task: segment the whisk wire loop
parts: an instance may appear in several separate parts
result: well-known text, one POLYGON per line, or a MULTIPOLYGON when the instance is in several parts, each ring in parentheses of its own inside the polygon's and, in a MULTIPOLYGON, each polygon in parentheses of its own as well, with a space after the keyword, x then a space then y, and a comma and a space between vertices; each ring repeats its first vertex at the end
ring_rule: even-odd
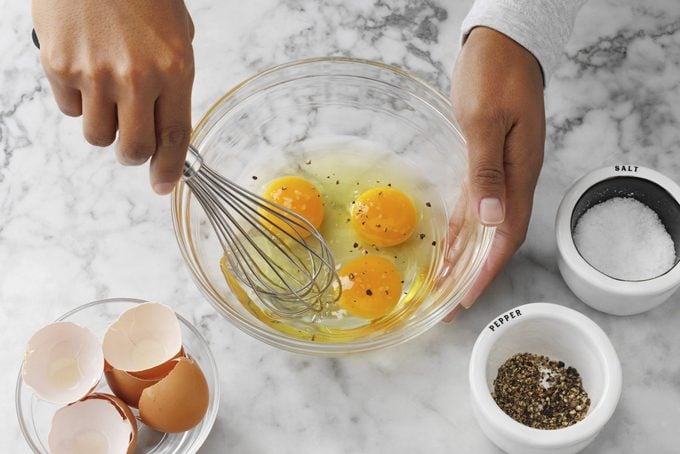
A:
POLYGON ((282 267, 272 260, 268 260, 268 256, 252 239, 252 235, 247 235, 232 213, 217 201, 214 194, 206 190, 206 182, 199 182, 195 185, 197 199, 206 202, 213 202, 203 204, 210 221, 218 236, 225 252, 231 252, 226 255, 231 269, 237 279, 252 289, 265 306, 279 315, 304 313, 308 308, 303 306, 293 312, 292 304, 299 305, 305 295, 289 285, 287 280, 280 272, 282 267), (285 312, 280 310, 279 306, 272 304, 272 297, 290 303, 285 312), (217 222, 222 216, 238 227, 236 232, 230 228, 228 223, 217 222), (268 265, 278 279, 273 280, 267 271, 262 269, 261 264, 268 265), (259 254, 261 260, 254 259, 248 250, 248 245, 259 254), (239 240, 239 232, 247 243, 239 240), (282 291, 281 282, 287 291, 282 291))
POLYGON ((203 209, 224 251, 230 271, 236 279, 251 289, 257 298, 267 309, 282 317, 296 317, 310 311, 319 311, 339 297, 341 286, 331 251, 316 228, 303 217, 244 188, 224 177, 207 166, 194 146, 190 146, 183 174, 185 182, 203 209))

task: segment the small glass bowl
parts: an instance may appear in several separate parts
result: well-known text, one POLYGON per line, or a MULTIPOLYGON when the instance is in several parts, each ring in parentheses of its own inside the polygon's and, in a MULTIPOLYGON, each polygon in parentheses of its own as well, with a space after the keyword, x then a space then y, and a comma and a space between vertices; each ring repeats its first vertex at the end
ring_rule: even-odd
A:
MULTIPOLYGON (((235 182, 247 185, 255 171, 267 169, 254 168, 252 163, 262 163, 266 168, 288 159, 287 166, 294 169, 301 164, 302 151, 326 140, 363 141, 376 144, 425 177, 441 197, 448 221, 443 238, 433 244, 442 260, 429 271, 431 288, 406 317, 349 339, 338 341, 304 339, 278 330, 261 321, 242 305, 226 283, 219 265, 223 250, 210 226, 209 220, 185 183, 178 184, 173 194, 172 211, 176 237, 182 254, 197 285, 218 312, 243 331, 273 346, 300 353, 334 356, 371 350, 402 343, 424 332, 438 322, 461 301, 479 273, 488 254, 495 230, 479 224, 466 198, 467 154, 464 140, 453 118, 448 98, 423 82, 395 67, 369 61, 346 58, 318 58, 292 62, 264 71, 243 82, 229 92, 210 109, 194 130, 192 142, 212 169, 235 182)), ((367 149, 363 155, 377 166, 381 166, 377 152, 367 149)))
MULTIPOLYGON (((207 343, 197 330, 183 317, 177 315, 182 331, 184 349, 189 356, 197 362, 205 376, 209 389, 209 407, 203 420, 195 427, 183 433, 169 434, 157 432, 138 421, 138 442, 134 454, 179 454, 196 453, 209 434, 216 419, 219 403, 219 384, 216 364, 207 343)), ((16 388, 16 410, 21 430, 30 448, 37 453, 48 453, 48 436, 53 415, 61 407, 41 400, 24 384, 20 371, 16 388)), ((145 302, 144 300, 124 298, 114 298, 96 301, 83 305, 63 315, 56 321, 69 321, 88 328, 97 336, 101 338, 110 324, 117 319, 121 313, 137 304, 145 302)), ((93 392, 112 393, 102 373, 102 380, 93 392)), ((132 409, 137 416, 136 409, 132 409)))

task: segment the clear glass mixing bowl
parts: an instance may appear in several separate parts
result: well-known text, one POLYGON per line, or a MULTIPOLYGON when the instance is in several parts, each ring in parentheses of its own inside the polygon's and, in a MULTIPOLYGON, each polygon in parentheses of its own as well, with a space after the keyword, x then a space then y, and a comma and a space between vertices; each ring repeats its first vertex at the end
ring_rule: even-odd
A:
MULTIPOLYGON (((209 405, 206 415, 198 425, 186 432, 174 434, 159 433, 138 421, 138 442, 134 454, 187 454, 196 453, 208 436, 216 419, 219 403, 219 383, 216 364, 207 343, 194 326, 177 314, 181 326, 184 349, 189 356, 196 361, 204 374, 209 388, 209 405)), ((22 432, 30 448, 36 453, 48 453, 48 436, 53 415, 61 407, 41 400, 24 384, 20 371, 16 388, 16 410, 22 432)), ((75 309, 60 317, 57 321, 69 321, 88 328, 101 340, 107 328, 123 311, 146 301, 135 299, 115 298, 91 302, 75 309)), ((112 394, 103 376, 94 392, 112 394)))
POLYGON ((319 58, 293 62, 269 69, 243 82, 228 93, 211 108, 195 129, 192 142, 204 157, 205 163, 226 177, 245 185, 251 180, 254 171, 252 163, 266 166, 270 163, 284 162, 287 156, 324 141, 334 139, 369 141, 398 156, 399 160, 426 177, 442 199, 448 227, 444 226, 444 238, 436 246, 438 259, 427 276, 431 284, 426 295, 407 316, 374 330, 366 330, 366 335, 336 342, 323 342, 291 335, 262 322, 249 311, 227 284, 219 266, 222 249, 203 211, 185 183, 180 183, 173 193, 172 210, 175 231, 181 252, 198 286, 217 311, 243 331, 271 345, 291 351, 321 355, 337 355, 372 350, 404 342, 422 333, 439 321, 460 302, 479 273, 490 249, 495 229, 478 224, 466 199, 467 156, 464 140, 452 116, 449 100, 430 86, 397 68, 375 62, 345 58, 319 58))

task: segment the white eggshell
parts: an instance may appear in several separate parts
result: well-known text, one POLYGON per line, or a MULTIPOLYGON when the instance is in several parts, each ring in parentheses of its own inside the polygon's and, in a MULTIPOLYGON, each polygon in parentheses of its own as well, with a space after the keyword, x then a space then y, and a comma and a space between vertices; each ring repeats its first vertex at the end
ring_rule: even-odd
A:
POLYGON ((104 336, 103 345, 104 356, 109 364, 116 369, 128 372, 137 372, 147 370, 163 363, 173 358, 180 350, 182 346, 181 330, 178 319, 172 309, 162 304, 149 302, 138 305, 124 312, 109 328, 104 336))
POLYGON ((95 388, 102 376, 104 365, 104 359, 100 342, 88 329, 69 322, 58 322, 46 326, 35 333, 28 342, 22 369, 23 380, 43 400, 62 405, 79 400, 95 388))
POLYGON ((123 418, 113 403, 104 399, 90 399, 74 403, 57 411, 53 417, 51 429, 48 438, 48 443, 51 454, 104 454, 127 453, 133 432, 130 422, 123 418))

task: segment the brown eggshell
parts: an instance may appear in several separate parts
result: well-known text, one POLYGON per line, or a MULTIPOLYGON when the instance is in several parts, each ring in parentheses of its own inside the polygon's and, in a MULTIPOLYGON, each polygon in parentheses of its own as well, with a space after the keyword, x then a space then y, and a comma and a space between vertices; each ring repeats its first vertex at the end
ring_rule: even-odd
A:
POLYGON ((105 361, 104 374, 108 384, 114 394, 124 401, 128 405, 138 408, 140 398, 143 390, 155 384, 168 375, 175 366, 177 358, 184 357, 184 351, 182 348, 179 353, 171 360, 167 361, 160 365, 145 371, 133 373, 119 370, 112 367, 109 363, 105 361))
POLYGON ((104 393, 93 393, 84 398, 83 400, 94 399, 102 399, 107 400, 113 404, 118 410, 122 417, 129 422, 132 428, 132 433, 127 452, 127 454, 132 454, 136 448, 138 433, 138 428, 136 419, 129 406, 125 404, 122 400, 112 395, 104 393))
POLYGON ((145 380, 159 380, 165 377, 175 366, 174 360, 181 357, 185 357, 185 353, 183 347, 178 352, 174 357, 167 361, 159 365, 149 369, 142 371, 132 372, 128 372, 131 376, 145 380))
POLYGON ((105 362, 104 374, 107 382, 113 393, 128 405, 137 408, 142 392, 147 388, 157 383, 160 379, 145 380, 133 376, 126 372, 114 368, 107 362, 105 362))
POLYGON ((169 307, 159 303, 145 302, 134 306, 125 311, 107 328, 102 341, 102 348, 105 360, 116 369, 128 372, 137 372, 150 370, 174 358, 182 347, 182 335, 180 323, 174 311, 169 307))
POLYGON ((163 432, 174 433, 187 431, 198 424, 206 414, 209 401, 209 391, 207 382, 197 363, 188 358, 178 358, 173 370, 163 379, 154 385, 143 390, 139 403, 140 418, 144 423, 157 430, 163 432))

